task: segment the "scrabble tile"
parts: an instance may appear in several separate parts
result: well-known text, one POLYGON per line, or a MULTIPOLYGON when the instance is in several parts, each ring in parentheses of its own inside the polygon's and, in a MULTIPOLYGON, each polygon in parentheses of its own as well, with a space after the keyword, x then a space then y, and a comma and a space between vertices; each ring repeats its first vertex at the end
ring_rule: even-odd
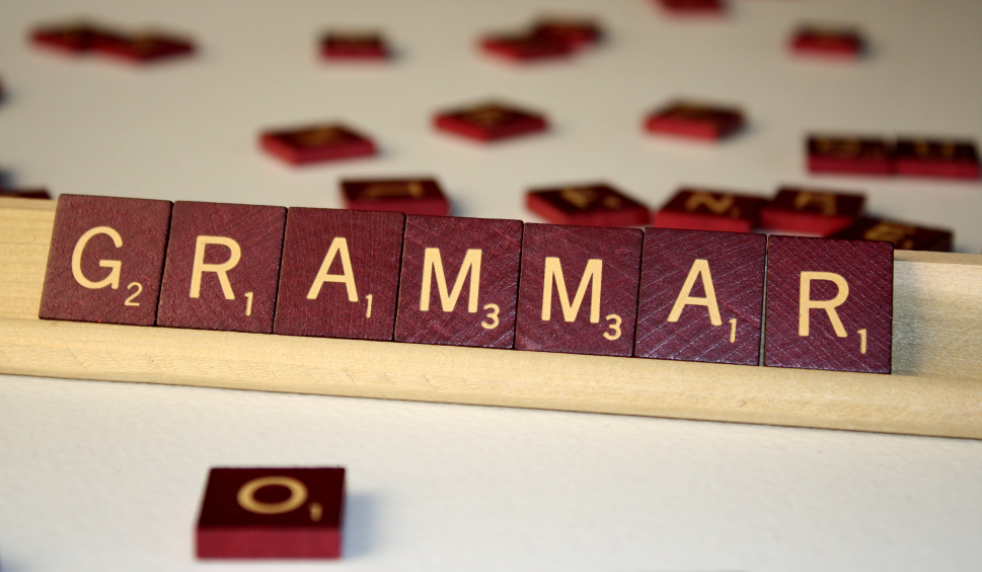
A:
POLYGON ((580 185, 532 190, 526 194, 526 205, 528 209, 550 222, 557 224, 569 224, 585 226, 623 226, 647 224, 650 219, 648 207, 605 184, 580 185))
POLYGON ((547 130, 547 119, 542 115, 534 112, 524 111, 509 105, 497 103, 489 103, 440 113, 434 119, 434 126, 439 130, 484 142, 494 141, 547 130))
POLYGON ((345 470, 341 468, 212 468, 209 474, 196 529, 196 555, 202 559, 285 559, 290 558, 333 559, 341 556, 345 485, 345 470))
POLYGON ((84 21, 40 27, 31 32, 30 39, 34 45, 59 51, 68 54, 80 54, 90 51, 99 37, 107 32, 106 28, 84 21))
POLYGON ((562 38, 545 34, 537 34, 533 32, 520 32, 505 34, 494 34, 483 37, 480 42, 481 49, 487 54, 515 62, 524 62, 538 60, 562 58, 570 55, 573 51, 573 45, 562 38))
POLYGON ((413 178, 411 179, 372 179, 342 180, 340 184, 343 202, 348 209, 397 212, 408 214, 444 216, 450 213, 450 204, 437 181, 430 178, 413 178))
POLYGON ((723 191, 684 187, 668 200, 654 216, 653 226, 661 228, 739 232, 749 232, 759 226, 761 208, 767 201, 760 197, 723 191))
POLYGON ((178 201, 174 205, 158 311, 158 325, 172 327, 262 333, 270 333, 272 329, 284 231, 286 209, 277 207, 178 201))
POLYGON ((104 33, 97 36, 93 44, 93 49, 97 52, 130 63, 145 64, 192 55, 195 51, 194 43, 187 38, 161 32, 149 31, 135 34, 113 33, 104 33))
POLYGON ((774 198, 765 204, 761 210, 761 226, 766 229, 789 232, 808 233, 826 237, 853 224, 863 211, 866 197, 861 194, 808 188, 782 187, 774 198))
POLYGON ((651 113, 646 120, 645 127, 649 133, 686 137, 703 140, 717 141, 734 133, 744 126, 744 117, 740 110, 732 108, 709 106, 677 101, 651 113))
POLYGON ((71 195, 61 195, 58 201, 40 308, 39 317, 45 319, 149 326, 154 326, 171 214, 171 203, 167 201, 71 195))
POLYGON ((448 217, 407 216, 395 334, 396 341, 432 344, 497 348, 513 348, 523 227, 522 221, 448 217))
POLYGON ((852 225, 835 233, 830 238, 850 240, 878 240, 891 242, 896 249, 948 252, 952 252, 953 234, 951 230, 922 227, 895 221, 864 217, 859 219, 852 225))
POLYGON ((324 35, 321 40, 321 54, 324 59, 338 61, 383 61, 391 58, 391 53, 382 35, 377 32, 333 31, 324 35))
POLYGON ((765 366, 879 373, 891 373, 893 294, 893 244, 881 241, 854 241, 778 236, 769 236, 764 361, 765 366))
POLYGON ((25 188, 21 189, 0 189, 0 198, 17 198, 40 199, 51 199, 50 193, 45 188, 25 188))
POLYGON ((811 25, 807 25, 796 30, 790 42, 791 51, 797 55, 831 57, 841 59, 854 59, 859 57, 864 50, 864 42, 860 33, 856 29, 845 27, 827 27, 811 25))
POLYGON ((719 15, 725 12, 725 3, 721 0, 657 0, 663 9, 669 13, 676 15, 719 15))
POLYGON ((808 136, 807 141, 807 154, 808 170, 813 173, 857 174, 866 175, 888 175, 894 173, 893 151, 889 143, 882 139, 833 136, 808 136))
POLYGON ((603 31, 597 22, 589 18, 554 16, 544 16, 536 21, 532 28, 532 34, 536 36, 553 38, 564 42, 573 49, 577 49, 599 43, 602 39, 603 31))
POLYGON ((291 164, 298 165, 351 158, 372 156, 376 154, 376 147, 371 139, 344 126, 336 124, 326 124, 299 128, 264 132, 260 139, 260 144, 266 151, 291 164))
POLYGON ((292 208, 288 211, 273 333, 289 335, 380 340, 391 340, 393 336, 405 216, 399 213, 368 212, 331 209, 292 208))
POLYGON ((635 356, 650 358, 750 365, 759 364, 765 276, 766 237, 759 234, 696 231, 648 228, 645 232, 635 356))
POLYGON ((900 138, 897 142, 895 150, 895 162, 897 174, 905 176, 915 176, 962 179, 978 179, 980 175, 980 165, 979 156, 974 142, 970 141, 900 138))
POLYGON ((515 348, 521 350, 619 356, 631 356, 633 352, 641 262, 642 232, 637 229, 549 225, 527 223, 524 228, 519 301, 515 348))

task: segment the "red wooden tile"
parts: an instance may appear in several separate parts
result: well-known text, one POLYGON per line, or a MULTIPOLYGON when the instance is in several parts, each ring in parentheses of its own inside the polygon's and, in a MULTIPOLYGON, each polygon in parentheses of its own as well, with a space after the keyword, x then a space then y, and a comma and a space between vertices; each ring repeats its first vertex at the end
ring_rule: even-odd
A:
POLYGON ((951 252, 953 243, 953 234, 952 230, 921 227, 900 222, 881 219, 863 217, 859 219, 852 225, 834 234, 829 238, 852 240, 878 240, 891 242, 896 249, 947 252, 951 252))
POLYGON ((171 203, 166 201, 71 195, 61 195, 58 201, 40 308, 39 317, 45 319, 151 326, 155 321, 171 213, 171 203))
POLYGON ((277 207, 178 201, 174 205, 158 311, 158 325, 171 327, 264 333, 271 333, 281 258, 286 209, 277 207))
POLYGON ((392 56, 383 36, 377 32, 355 32, 333 31, 323 36, 321 40, 321 56, 327 60, 356 61, 384 61, 392 56))
POLYGON ((524 111, 509 105, 496 103, 490 103, 439 113, 434 120, 435 127, 440 130, 480 141, 488 142, 547 130, 547 119, 542 115, 534 112, 524 111))
POLYGON ((203 559, 234 559, 339 558, 341 554, 346 471, 342 468, 212 468, 209 475, 196 529, 196 555, 203 559))
POLYGON ((725 3, 721 0, 657 0, 663 9, 673 14, 680 15, 721 15, 725 10, 725 3))
POLYGON ((645 126, 648 132, 666 135, 680 136, 704 140, 717 141, 738 131, 744 124, 744 117, 740 110, 732 108, 709 106, 677 101, 651 113, 646 119, 645 126))
POLYGON ((497 348, 511 348, 514 343, 514 335, 523 225, 521 221, 447 217, 407 216, 395 334, 396 341, 432 344, 497 348))
POLYGON ((750 365, 759 364, 765 276, 766 237, 762 235, 647 228, 645 232, 635 356, 651 358, 750 365))
POLYGON ((974 141, 900 138, 897 142, 895 150, 896 171, 898 175, 964 179, 978 179, 980 175, 980 162, 974 141))
POLYGON ((531 190, 526 195, 526 207, 551 223, 587 226, 626 226, 647 224, 650 219, 648 207, 605 184, 580 185, 531 190))
POLYGON ((860 33, 856 29, 841 27, 824 27, 810 25, 799 28, 790 40, 790 48, 797 55, 830 57, 842 59, 854 59, 859 57, 864 50, 864 42, 860 33))
POLYGON ((642 246, 642 232, 636 229, 529 224, 525 225, 523 241, 519 302, 515 348, 521 350, 620 356, 631 356, 633 352, 642 246))
POLYGON ((93 49, 97 52, 126 62, 142 64, 152 63, 164 60, 192 55, 195 51, 195 47, 192 41, 184 37, 161 32, 148 31, 135 34, 109 33, 104 33, 97 36, 93 44, 93 49))
POLYGON ((43 188, 24 188, 22 189, 0 189, 0 197, 7 198, 49 199, 48 200, 52 198, 47 190, 43 188))
POLYGON ((289 163, 296 165, 360 157, 372 156, 376 154, 376 147, 371 139, 344 126, 336 124, 324 124, 292 129, 269 131, 263 133, 260 140, 261 146, 268 152, 289 163))
POLYGON ((767 201, 760 197, 715 190, 710 190, 684 187, 668 200, 654 216, 653 226, 663 228, 716 231, 749 232, 759 226, 761 208, 767 201))
POLYGON ((32 31, 30 38, 33 44, 41 47, 54 49, 69 54, 78 54, 90 51, 94 46, 96 39, 107 31, 100 26, 83 21, 40 27, 32 31))
POLYGON ((532 34, 537 36, 554 38, 564 42, 572 48, 576 49, 596 44, 602 40, 603 32, 597 21, 587 18, 556 16, 546 16, 537 20, 532 27, 532 34))
POLYGON ((364 212, 329 209, 292 208, 288 211, 273 333, 277 334, 379 340, 392 340, 405 216, 399 213, 364 212))
POLYGON ((398 212, 409 214, 443 216, 450 213, 450 204, 435 179, 425 178, 415 178, 413 179, 365 179, 341 181, 342 199, 347 209, 398 212))
POLYGON ((858 193, 846 193, 835 191, 805 188, 782 187, 773 200, 766 203, 761 210, 761 226, 766 229, 790 232, 808 233, 826 237, 853 224, 858 217, 862 214, 865 202, 865 196, 858 193))
POLYGON ((533 32, 521 32, 517 33, 488 35, 482 38, 480 44, 482 50, 487 54, 515 62, 524 62, 537 60, 563 58, 572 54, 574 45, 562 38, 545 34, 537 34, 533 32))
POLYGON ((813 173, 859 174, 866 175, 886 175, 894 173, 893 151, 889 143, 882 139, 834 136, 809 136, 807 140, 807 154, 808 170, 813 173))

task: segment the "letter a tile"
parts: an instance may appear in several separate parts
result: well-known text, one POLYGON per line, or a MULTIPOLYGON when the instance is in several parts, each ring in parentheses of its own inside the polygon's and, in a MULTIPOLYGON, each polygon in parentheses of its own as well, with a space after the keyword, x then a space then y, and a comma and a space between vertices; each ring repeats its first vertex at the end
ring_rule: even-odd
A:
POLYGON ((286 213, 286 209, 278 207, 194 202, 175 202, 158 311, 158 325, 171 327, 264 333, 270 333, 272 329, 286 213))
POLYGON ((881 241, 858 241, 772 236, 768 240, 768 259, 764 365, 769 366, 877 373, 891 373, 893 292, 893 244, 881 241))

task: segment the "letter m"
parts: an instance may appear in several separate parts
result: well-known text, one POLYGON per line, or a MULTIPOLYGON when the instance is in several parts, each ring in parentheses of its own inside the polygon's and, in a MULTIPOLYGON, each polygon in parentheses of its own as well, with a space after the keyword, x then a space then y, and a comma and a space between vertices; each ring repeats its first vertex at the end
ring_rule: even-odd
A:
POLYGON ((452 312, 461 294, 465 280, 470 272, 470 284, 468 306, 468 313, 476 313, 478 308, 478 299, 480 284, 480 277, 482 250, 478 249, 468 249, 451 291, 449 293, 439 248, 426 248, 424 252, 423 271, 420 304, 420 311, 429 311, 433 276, 435 276, 440 297, 441 305, 444 312, 452 312))
POLYGON ((557 292, 565 322, 575 322, 586 293, 587 288, 591 287, 591 305, 589 322, 598 324, 600 320, 600 310, 602 271, 602 259, 590 259, 587 263, 572 303, 569 299, 560 259, 556 257, 545 257, 545 269, 542 312, 541 317, 543 321, 549 321, 551 317, 553 283, 557 292))

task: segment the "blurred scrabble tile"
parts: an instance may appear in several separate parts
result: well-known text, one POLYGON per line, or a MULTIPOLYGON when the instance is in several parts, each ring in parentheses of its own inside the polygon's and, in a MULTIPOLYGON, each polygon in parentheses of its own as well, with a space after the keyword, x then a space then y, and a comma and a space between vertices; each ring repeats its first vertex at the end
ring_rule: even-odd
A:
POLYGON ((325 59, 331 61, 382 61, 387 60, 391 57, 391 53, 384 38, 381 33, 370 31, 332 31, 321 37, 321 56, 325 59))
POLYGON ((134 34, 116 33, 101 33, 95 39, 92 47, 94 51, 126 62, 138 64, 148 64, 176 58, 191 56, 195 51, 195 45, 190 39, 164 32, 146 31, 134 34))
POLYGON ((519 109, 509 105, 497 103, 489 103, 443 112, 436 115, 434 125, 439 130, 484 142, 494 141, 547 130, 547 121, 544 115, 519 109))
POLYGON ((891 146, 886 140, 875 138, 866 138, 842 136, 809 136, 806 143, 808 170, 813 173, 880 175, 888 175, 894 173, 893 151, 891 146))
POLYGON ((897 175, 962 179, 978 179, 980 175, 980 162, 975 143, 967 140, 951 140, 902 138, 897 141, 895 149, 895 162, 897 175))
POLYGON ((202 559, 283 559, 290 558, 333 559, 341 556, 343 515, 345 500, 345 470, 341 468, 212 468, 209 474, 196 528, 196 556, 202 559))
POLYGON ((174 204, 157 317, 158 326, 261 333, 270 333, 272 328, 284 232, 286 209, 278 207, 179 201, 174 204))
POLYGON ((952 230, 921 227, 900 222, 881 219, 862 217, 850 226, 833 234, 830 238, 852 240, 877 240, 891 242, 896 249, 947 252, 951 252, 953 245, 953 234, 952 230))
POLYGON ((39 317, 45 319, 151 326, 155 321, 172 206, 169 201, 72 195, 63 195, 58 200, 41 301, 39 317))
POLYGON ((863 212, 865 201, 864 194, 795 187, 782 187, 774 198, 766 203, 761 210, 761 226, 766 229, 789 232, 814 234, 825 237, 852 225, 863 212))
POLYGON ((893 297, 893 244, 881 241, 854 241, 778 236, 769 236, 768 253, 764 364, 768 366, 879 373, 891 373, 893 297))
POLYGON ((396 341, 418 343, 493 348, 513 348, 523 227, 522 221, 448 217, 408 216, 406 226, 395 333, 396 341))
POLYGON ((846 27, 831 27, 811 25, 805 25, 796 30, 791 39, 790 46, 792 52, 798 55, 829 57, 840 59, 854 59, 860 57, 864 50, 864 40, 858 30, 846 27))
POLYGON ((381 340, 391 340, 393 336, 405 216, 399 213, 370 212, 304 208, 294 208, 288 211, 273 333, 288 335, 381 340))
POLYGON ((450 204, 437 181, 430 178, 414 178, 412 179, 372 179, 342 180, 340 184, 343 202, 347 209, 398 212, 408 214, 443 216, 450 213, 450 204))
POLYGON ((668 200, 654 216, 653 226, 661 228, 739 232, 750 232, 760 224, 760 210, 767 201, 761 197, 722 191, 684 187, 668 200))
POLYGON ((532 34, 536 36, 553 38, 562 41, 572 48, 577 49, 591 45, 595 45, 602 40, 603 32, 601 26, 593 19, 580 17, 560 16, 544 16, 535 21, 532 27, 532 34))
POLYGON ((0 198, 16 198, 39 199, 46 199, 50 200, 52 198, 47 189, 41 188, 8 189, 4 188, 0 190, 0 198))
POLYGON ((107 31, 104 27, 84 21, 78 21, 69 23, 40 27, 33 30, 30 35, 30 39, 33 44, 40 47, 53 49, 68 54, 80 54, 90 51, 94 46, 97 39, 107 31))
POLYGON ((740 110, 733 108, 710 106, 677 101, 651 113, 646 119, 645 127, 648 132, 657 134, 677 136, 713 141, 717 141, 738 131, 744 124, 744 117, 740 110))
POLYGON ((527 223, 523 238, 519 303, 515 348, 521 350, 619 356, 631 356, 633 352, 641 264, 642 232, 638 229, 552 225, 527 223))
POLYGON ((722 15, 725 11, 725 5, 723 0, 655 0, 664 10, 671 14, 678 15, 722 15))
POLYGON ((648 228, 645 232, 635 356, 650 358, 750 365, 759 364, 764 291, 766 240, 764 235, 648 228))
POLYGON ((528 191, 526 195, 526 207, 551 223, 587 226, 626 226, 647 224, 650 219, 648 207, 606 184, 597 184, 568 186, 528 191))
POLYGON ((339 124, 325 124, 291 129, 262 132, 260 144, 266 151, 291 164, 298 165, 352 158, 372 156, 376 154, 376 147, 371 139, 339 124))
POLYGON ((524 62, 567 57, 573 53, 574 46, 564 38, 546 34, 537 34, 533 32, 518 32, 516 33, 494 34, 483 37, 480 42, 481 49, 487 54, 515 62, 524 62))

